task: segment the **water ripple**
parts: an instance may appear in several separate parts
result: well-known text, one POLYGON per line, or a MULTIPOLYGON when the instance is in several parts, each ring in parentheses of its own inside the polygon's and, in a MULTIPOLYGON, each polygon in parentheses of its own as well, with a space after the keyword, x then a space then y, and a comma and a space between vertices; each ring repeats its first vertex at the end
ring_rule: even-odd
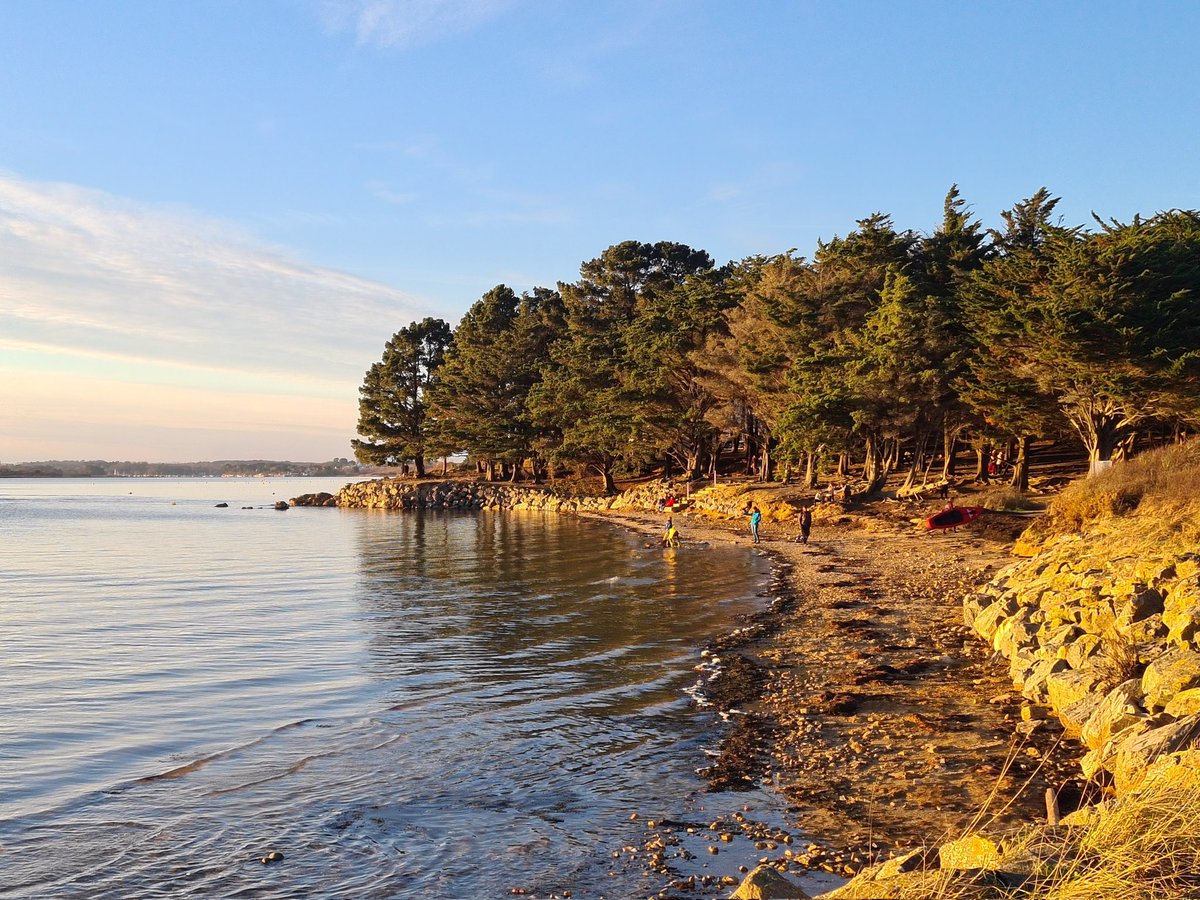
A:
POLYGON ((622 842, 630 806, 685 795, 699 786, 692 772, 708 734, 686 700, 698 642, 753 606, 765 572, 756 557, 714 550, 675 555, 643 552, 637 539, 597 523, 535 515, 392 515, 333 510, 214 510, 215 498, 237 506, 252 493, 282 486, 232 484, 130 484, 138 496, 103 493, 0 501, 0 528, 16 536, 4 565, 9 594, 0 608, 6 690, 0 696, 0 897, 290 897, 501 896, 516 883, 546 892, 593 887, 610 895, 645 889, 634 872, 620 885, 608 876, 607 848, 622 842), (286 856, 275 866, 259 862, 271 848, 286 856))

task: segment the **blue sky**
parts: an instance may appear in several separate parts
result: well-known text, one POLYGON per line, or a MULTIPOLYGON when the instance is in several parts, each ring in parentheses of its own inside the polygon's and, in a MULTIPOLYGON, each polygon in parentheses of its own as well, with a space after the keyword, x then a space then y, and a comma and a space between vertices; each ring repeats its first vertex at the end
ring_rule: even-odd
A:
POLYGON ((1192 2, 777 2, 518 0, 97 0, 0 2, 0 410, 0 462, 54 458, 181 460, 253 457, 319 459, 350 455, 360 379, 392 333, 413 319, 434 314, 454 323, 479 295, 501 281, 521 290, 576 278, 579 264, 619 240, 674 240, 707 250, 719 262, 795 248, 804 253, 878 209, 904 227, 932 230, 952 182, 987 225, 998 225, 998 213, 1043 185, 1063 198, 1058 210, 1070 224, 1200 204, 1200 4, 1192 2))

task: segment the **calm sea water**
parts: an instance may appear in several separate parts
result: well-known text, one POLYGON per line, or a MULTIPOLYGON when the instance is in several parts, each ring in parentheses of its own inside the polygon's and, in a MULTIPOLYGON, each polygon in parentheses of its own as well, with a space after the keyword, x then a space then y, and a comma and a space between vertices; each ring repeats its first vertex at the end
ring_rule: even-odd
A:
POLYGON ((538 896, 647 896, 663 885, 611 859, 612 851, 639 838, 631 811, 685 819, 706 802, 696 770, 718 724, 688 701, 699 644, 758 606, 767 571, 763 559, 732 549, 645 550, 642 539, 602 523, 540 514, 393 513, 328 509, 272 510, 271 502, 343 483, 316 479, 0 480, 0 897, 508 897, 514 887, 538 896), (276 865, 259 862, 270 849, 285 855, 276 865))

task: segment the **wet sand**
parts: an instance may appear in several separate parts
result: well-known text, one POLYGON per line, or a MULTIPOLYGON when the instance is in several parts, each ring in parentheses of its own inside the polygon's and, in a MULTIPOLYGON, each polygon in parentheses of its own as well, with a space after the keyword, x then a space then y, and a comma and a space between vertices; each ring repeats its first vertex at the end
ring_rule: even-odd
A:
MULTIPOLYGON (((843 511, 835 507, 819 509, 808 546, 795 542, 796 525, 764 523, 761 543, 753 546, 743 519, 727 522, 675 512, 685 543, 676 553, 703 552, 703 542, 735 544, 769 555, 776 569, 770 608, 706 648, 707 662, 719 661, 703 691, 732 721, 717 760, 708 771, 711 791, 766 787, 786 799, 792 824, 812 842, 800 847, 768 842, 747 866, 768 858, 791 870, 817 869, 847 875, 901 848, 944 841, 971 829, 1001 830, 1044 818, 1046 788, 1058 790, 1065 809, 1076 803, 1078 744, 1063 740, 1056 722, 1023 722, 1020 697, 1012 689, 1006 666, 962 624, 961 597, 1009 561, 1009 546, 1023 523, 999 513, 986 526, 930 534, 908 520, 930 514, 928 508, 885 503, 843 511)), ((655 540, 661 535, 662 517, 649 514, 603 514, 655 540)))

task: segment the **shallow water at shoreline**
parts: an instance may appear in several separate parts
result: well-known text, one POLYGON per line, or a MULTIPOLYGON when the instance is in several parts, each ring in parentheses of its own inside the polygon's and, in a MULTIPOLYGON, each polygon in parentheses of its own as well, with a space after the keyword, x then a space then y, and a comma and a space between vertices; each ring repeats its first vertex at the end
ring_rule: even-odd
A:
POLYGON ((570 888, 576 897, 653 893, 639 871, 610 870, 609 851, 636 837, 630 811, 682 813, 703 787, 694 773, 715 723, 686 700, 700 643, 760 604, 766 562, 741 550, 646 551, 638 537, 600 523, 532 514, 408 514, 326 509, 270 510, 272 501, 331 486, 316 480, 135 480, 0 483, 0 533, 4 538, 0 622, 6 687, 0 701, 0 896, 506 896, 513 886, 544 895, 570 888), (272 848, 286 857, 274 866, 258 862, 272 848))

